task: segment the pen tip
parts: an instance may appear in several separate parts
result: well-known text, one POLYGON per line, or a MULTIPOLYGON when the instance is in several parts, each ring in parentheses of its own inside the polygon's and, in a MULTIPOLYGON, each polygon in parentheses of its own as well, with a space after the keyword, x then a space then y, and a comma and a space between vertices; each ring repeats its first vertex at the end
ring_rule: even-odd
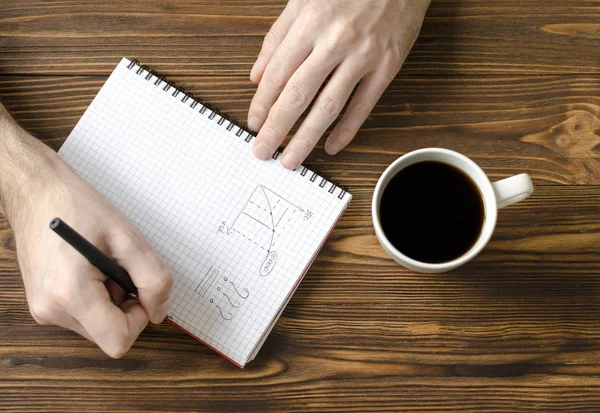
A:
POLYGON ((50 227, 51 229, 55 229, 60 223, 61 222, 59 218, 54 218, 50 223, 50 227))

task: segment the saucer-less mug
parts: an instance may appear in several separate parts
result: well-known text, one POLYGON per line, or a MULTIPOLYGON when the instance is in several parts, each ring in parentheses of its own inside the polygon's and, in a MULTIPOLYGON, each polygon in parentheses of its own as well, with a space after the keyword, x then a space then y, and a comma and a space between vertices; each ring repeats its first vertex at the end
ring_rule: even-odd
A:
POLYGON ((497 210, 523 200, 530 196, 533 191, 533 185, 529 175, 523 173, 492 183, 477 164, 465 156, 450 150, 438 148, 425 148, 408 153, 393 162, 383 173, 376 186, 372 202, 372 217, 376 236, 384 249, 393 259, 405 267, 418 272, 431 273, 439 273, 449 271, 467 263, 477 255, 485 246, 491 237, 495 227, 497 218, 497 210), (385 234, 381 225, 380 212, 380 205, 383 192, 390 180, 402 170, 410 165, 426 161, 435 161, 449 164, 460 170, 471 179, 478 189, 483 202, 485 217, 479 237, 472 247, 461 256, 448 262, 438 263, 427 263, 418 261, 407 256, 394 247, 385 234))

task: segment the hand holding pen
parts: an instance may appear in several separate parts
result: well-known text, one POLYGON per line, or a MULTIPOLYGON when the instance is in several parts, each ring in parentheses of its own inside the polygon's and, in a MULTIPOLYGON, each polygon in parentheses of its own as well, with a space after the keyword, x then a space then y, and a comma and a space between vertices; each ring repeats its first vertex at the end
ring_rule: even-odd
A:
MULTIPOLYGON (((54 287, 61 290, 67 295, 55 303, 61 305, 63 312, 70 312, 75 322, 70 326, 76 331, 95 342, 110 356, 116 358, 121 357, 131 346, 139 334, 145 327, 149 319, 156 323, 161 322, 166 315, 166 301, 159 303, 161 299, 166 300, 172 284, 172 276, 161 262, 156 260, 155 253, 150 249, 143 250, 146 243, 142 238, 138 239, 139 245, 132 244, 130 252, 124 249, 122 263, 128 266, 138 278, 139 290, 127 270, 59 218, 54 218, 49 227, 65 241, 60 250, 71 248, 80 255, 72 258, 79 262, 83 259, 88 261, 93 267, 83 263, 92 277, 88 286, 81 286, 85 279, 76 283, 82 289, 68 293, 65 285, 58 284, 54 287), (151 265, 163 271, 163 275, 150 277, 138 271, 143 270, 152 271, 151 265), (148 280, 159 284, 148 284, 148 280), (144 300, 145 306, 137 300, 144 300)), ((43 313, 42 317, 52 319, 53 315, 43 313)))
MULTIPOLYGON (((78 311, 73 317, 80 326, 80 333, 98 344, 108 355, 117 358, 123 355, 131 346, 148 321, 148 316, 143 305, 138 300, 138 289, 128 272, 114 260, 59 218, 55 218, 50 223, 50 228, 66 242, 60 249, 71 247, 81 255, 73 259, 86 259, 98 272, 88 267, 95 274, 89 284, 98 286, 90 296, 90 301, 84 300, 80 293, 71 297, 67 296, 62 304, 64 310, 78 311), (86 314, 85 306, 88 302, 96 311, 88 309, 86 314), (105 284, 104 292, 100 283, 105 284)), ((124 261, 134 266, 143 265, 144 259, 153 259, 154 252, 148 249, 146 253, 148 257, 138 256, 139 261, 132 263, 130 254, 137 255, 132 249, 124 261)), ((165 303, 162 303, 151 315, 151 321, 160 322, 166 316, 165 303)), ((170 274, 165 279, 170 290, 171 279, 170 274)), ((148 280, 141 282, 140 288, 148 280)), ((144 293, 145 302, 149 301, 144 293)), ((152 303, 147 307, 152 308, 152 303)), ((60 284, 55 288, 61 288, 60 284)))
MULTIPOLYGON (((40 324, 57 325, 74 331, 95 343, 109 356, 117 358, 125 354, 149 321, 159 324, 167 315, 167 302, 173 282, 171 273, 140 232, 124 215, 86 182, 73 172, 53 150, 38 142, 15 125, 15 136, 19 136, 30 150, 25 158, 15 159, 10 181, 0 181, 5 196, 0 200, 1 206, 0 212, 7 218, 12 228, 27 299, 32 316, 40 324), (138 299, 132 298, 118 285, 47 226, 57 214, 64 219, 83 237, 102 251, 127 272, 138 291, 138 299), (25 175, 31 171, 37 176, 37 180, 25 175), (16 185, 24 182, 40 182, 34 185, 16 185)), ((12 168, 12 160, 2 166, 12 168)), ((15 150, 9 154, 20 153, 15 150)))
MULTIPOLYGON (((96 342, 110 357, 119 358, 129 349, 150 318, 154 322, 159 324, 166 315, 166 302, 161 303, 157 308, 152 301, 164 295, 164 289, 152 292, 152 286, 145 287, 148 279, 140 280, 140 286, 144 294, 145 307, 138 300, 139 291, 127 270, 59 218, 54 218, 49 227, 66 242, 60 249, 64 249, 67 244, 79 253, 78 262, 82 258, 88 261, 98 272, 88 266, 89 271, 94 273, 90 284, 100 288, 86 289, 90 301, 85 300, 81 293, 67 296, 60 302, 64 310, 76 312, 73 317, 80 327, 79 333, 96 342), (90 304, 86 314, 86 304, 90 304)), ((148 248, 146 257, 138 255, 132 249, 122 262, 132 268, 144 266, 143 261, 148 259, 153 260, 155 253, 148 248), (130 254, 137 257, 139 261, 135 262, 130 254)), ((171 288, 172 278, 165 267, 156 260, 152 264, 166 272, 164 284, 157 286, 171 288)), ((144 247, 145 241, 136 247, 144 247)), ((48 316, 42 318, 52 318, 52 314, 48 316)), ((61 288, 60 284, 54 288, 61 288)))

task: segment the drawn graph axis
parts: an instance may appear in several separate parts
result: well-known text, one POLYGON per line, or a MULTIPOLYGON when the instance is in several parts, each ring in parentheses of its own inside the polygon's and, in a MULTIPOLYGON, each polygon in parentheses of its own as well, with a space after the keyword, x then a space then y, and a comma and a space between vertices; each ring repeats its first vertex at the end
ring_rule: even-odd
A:
POLYGON ((266 251, 267 256, 273 251, 273 247, 276 237, 278 231, 282 223, 287 224, 295 213, 297 211, 305 212, 303 208, 295 204, 263 185, 259 185, 253 192, 236 218, 226 231, 228 235, 234 232, 254 243, 266 251), (255 236, 243 232, 236 229, 236 225, 243 216, 247 217, 258 224, 266 230, 270 232, 268 242, 264 244, 255 241, 255 236), (256 215, 256 211, 252 212, 251 204, 257 209, 262 209, 268 213, 268 218, 267 222, 256 215), (281 204, 286 205, 279 208, 286 208, 277 218, 275 222, 275 209, 281 204), (264 200, 264 208, 261 204, 253 201, 257 197, 264 200), (277 200, 274 206, 271 199, 277 200), (284 217, 290 216, 287 220, 284 217), (257 193, 262 195, 257 196, 257 193))

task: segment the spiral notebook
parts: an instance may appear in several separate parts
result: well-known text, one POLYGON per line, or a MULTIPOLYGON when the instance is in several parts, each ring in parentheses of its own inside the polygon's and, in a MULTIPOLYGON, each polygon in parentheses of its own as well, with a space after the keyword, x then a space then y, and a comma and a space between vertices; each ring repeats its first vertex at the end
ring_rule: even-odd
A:
POLYGON ((303 166, 291 172, 279 165, 279 151, 268 161, 256 160, 251 153, 253 134, 139 63, 123 59, 106 82, 59 151, 70 166, 125 213, 140 229, 153 247, 175 273, 175 283, 170 300, 168 320, 241 367, 254 358, 301 280, 351 199, 351 195, 325 178, 303 166))

